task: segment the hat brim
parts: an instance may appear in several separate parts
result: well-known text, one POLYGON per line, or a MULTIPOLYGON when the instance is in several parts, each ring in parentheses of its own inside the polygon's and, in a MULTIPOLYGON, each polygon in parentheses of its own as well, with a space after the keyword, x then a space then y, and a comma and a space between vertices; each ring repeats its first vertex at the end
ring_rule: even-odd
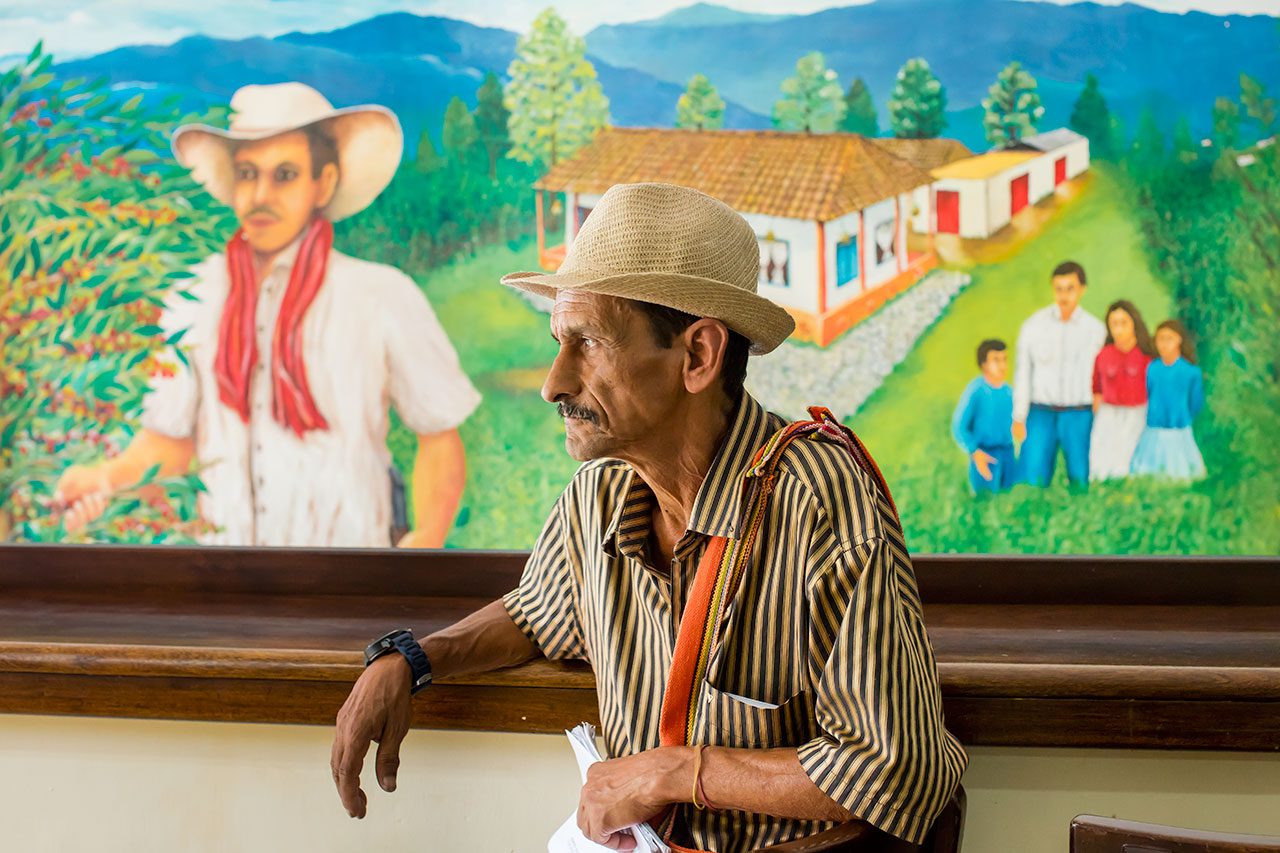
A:
POLYGON ((629 273, 606 275, 582 272, 570 273, 515 272, 502 277, 501 284, 553 299, 560 290, 580 291, 625 298, 661 305, 701 317, 717 319, 749 340, 751 354, 760 355, 770 352, 789 337, 795 328, 795 321, 787 311, 766 298, 721 281, 682 274, 663 272, 629 273))
POLYGON ((339 158, 339 179, 332 199, 321 212, 331 221, 339 221, 363 210, 389 185, 403 157, 403 131, 395 114, 380 105, 365 105, 336 110, 324 117, 293 126, 251 131, 232 131, 201 124, 184 125, 174 131, 171 145, 174 155, 181 165, 192 170, 192 177, 220 202, 231 205, 234 171, 233 152, 234 143, 262 140, 321 124, 325 124, 334 138, 339 158))

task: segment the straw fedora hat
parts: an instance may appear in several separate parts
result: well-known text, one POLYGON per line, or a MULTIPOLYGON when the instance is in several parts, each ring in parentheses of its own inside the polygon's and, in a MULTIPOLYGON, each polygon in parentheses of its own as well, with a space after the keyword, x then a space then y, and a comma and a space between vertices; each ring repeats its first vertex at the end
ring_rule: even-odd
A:
POLYGON ((662 305, 697 316, 718 319, 750 341, 752 354, 766 354, 785 340, 794 329, 794 321, 784 309, 757 293, 760 254, 756 234, 742 216, 720 201, 690 188, 661 183, 615 184, 601 198, 572 243, 556 273, 517 272, 502 277, 503 284, 553 299, 559 290, 585 291, 662 305))
POLYGON ((332 222, 352 215, 367 207, 391 181, 403 155, 403 134, 397 117, 383 106, 367 105, 336 109, 320 92, 300 82, 248 86, 237 89, 231 100, 232 118, 228 130, 201 124, 182 125, 173 133, 172 148, 179 163, 192 170, 193 178, 218 200, 230 205, 234 173, 233 150, 235 142, 260 140, 323 122, 336 144, 338 153, 339 179, 332 201, 321 212, 332 222))

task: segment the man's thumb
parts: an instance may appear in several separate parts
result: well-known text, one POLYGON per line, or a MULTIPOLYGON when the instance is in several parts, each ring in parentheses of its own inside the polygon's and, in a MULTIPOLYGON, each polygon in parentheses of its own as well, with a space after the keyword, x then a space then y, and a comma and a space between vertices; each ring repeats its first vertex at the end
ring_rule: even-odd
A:
POLYGON ((398 754, 399 741, 392 743, 386 742, 380 743, 376 760, 376 771, 380 787, 387 792, 394 792, 396 788, 396 778, 400 761, 398 754))

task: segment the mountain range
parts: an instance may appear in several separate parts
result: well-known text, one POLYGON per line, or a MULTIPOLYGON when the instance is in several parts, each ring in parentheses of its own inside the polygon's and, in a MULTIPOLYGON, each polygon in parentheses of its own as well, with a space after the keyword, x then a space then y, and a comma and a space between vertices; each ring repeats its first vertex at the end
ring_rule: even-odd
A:
MULTIPOLYGON (((1151 108, 1167 126, 1184 115, 1197 133, 1207 132, 1213 99, 1237 94, 1242 71, 1262 80, 1273 94, 1280 86, 1280 32, 1273 17, 1162 13, 1134 5, 1028 3, 1021 0, 879 0, 867 4, 791 16, 758 15, 701 3, 643 22, 598 27, 586 35, 588 53, 610 102, 612 122, 625 126, 671 126, 677 100, 693 73, 707 74, 727 102, 726 127, 765 128, 780 86, 802 54, 819 49, 845 85, 862 76, 879 108, 882 133, 889 129, 884 107, 899 67, 908 57, 925 56, 948 91, 948 135, 984 149, 979 102, 1001 67, 1016 59, 1037 77, 1046 112, 1041 128, 1065 126, 1086 73, 1096 74, 1112 110, 1131 131, 1143 109, 1151 108)), ((488 70, 503 76, 515 52, 517 33, 445 18, 392 12, 332 31, 230 40, 195 35, 165 46, 129 46, 59 65, 68 75, 106 75, 119 90, 182 95, 189 106, 226 101, 241 84, 300 80, 317 87, 338 106, 379 102, 398 112, 411 143, 424 128, 436 135, 446 105, 455 94, 473 105, 476 89, 488 70)))

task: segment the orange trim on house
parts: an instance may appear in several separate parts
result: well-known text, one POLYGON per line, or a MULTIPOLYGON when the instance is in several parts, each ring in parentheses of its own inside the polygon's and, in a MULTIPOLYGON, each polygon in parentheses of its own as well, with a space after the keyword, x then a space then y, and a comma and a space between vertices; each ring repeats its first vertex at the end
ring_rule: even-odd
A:
POLYGON ((820 315, 825 315, 827 311, 827 258, 825 242, 825 227, 823 222, 819 221, 817 225, 818 253, 818 310, 820 315))
POLYGON ((823 346, 828 345, 850 328, 868 317, 889 301, 907 290, 927 272, 937 266, 937 257, 932 253, 926 253, 911 259, 905 271, 870 291, 866 291, 828 314, 819 315, 790 308, 786 309, 796 322, 796 330, 791 337, 823 346))
POLYGON ((565 259, 567 247, 563 244, 549 247, 540 252, 539 257, 539 262, 543 269, 552 272, 556 271, 561 265, 565 259))

